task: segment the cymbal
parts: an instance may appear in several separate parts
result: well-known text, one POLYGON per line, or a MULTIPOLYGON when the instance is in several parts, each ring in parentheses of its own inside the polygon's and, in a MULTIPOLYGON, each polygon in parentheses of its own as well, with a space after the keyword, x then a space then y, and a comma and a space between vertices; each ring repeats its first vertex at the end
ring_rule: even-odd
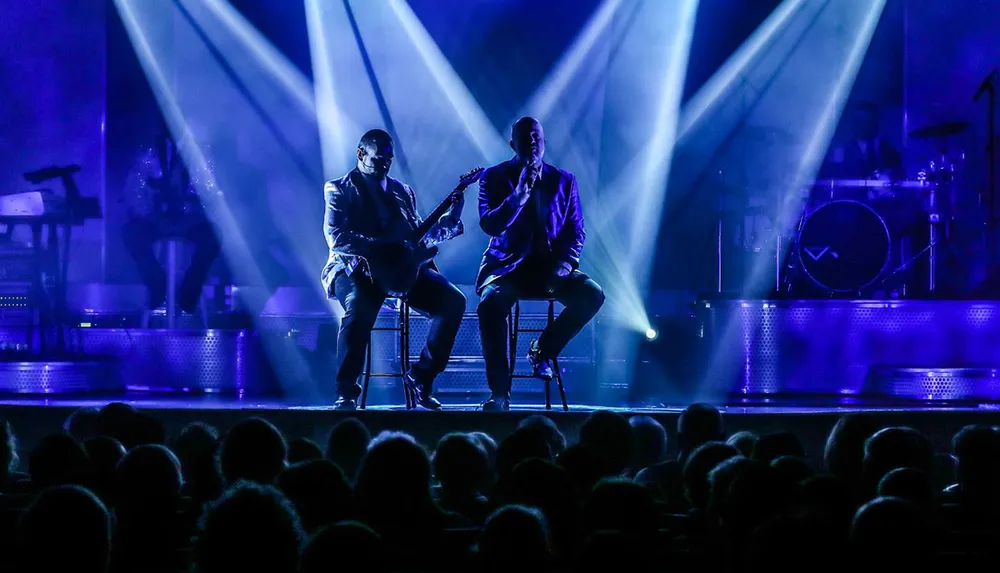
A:
POLYGON ((929 139, 945 137, 959 134, 967 130, 970 126, 969 122, 961 121, 949 121, 925 126, 914 130, 909 133, 909 137, 916 139, 929 139))

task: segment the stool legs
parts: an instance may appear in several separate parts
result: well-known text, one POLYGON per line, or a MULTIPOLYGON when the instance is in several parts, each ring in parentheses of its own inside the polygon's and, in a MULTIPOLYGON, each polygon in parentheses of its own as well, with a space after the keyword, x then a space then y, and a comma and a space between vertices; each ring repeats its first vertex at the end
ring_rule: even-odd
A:
POLYGON ((361 398, 360 409, 366 409, 368 391, 372 373, 372 333, 369 331, 368 346, 367 344, 365 365, 363 373, 362 393, 361 398))
MULTIPOLYGON (((520 312, 519 301, 515 301, 512 311, 508 315, 509 374, 512 384, 515 378, 526 378, 531 376, 515 375, 515 366, 517 354, 517 345, 520 328, 520 312)), ((569 411, 558 358, 553 358, 554 378, 560 395, 563 411, 569 411)), ((549 298, 546 329, 555 321, 555 300, 549 298)), ((544 381, 545 410, 551 410, 551 381, 544 381)))
POLYGON ((409 342, 410 340, 410 334, 409 305, 404 304, 400 310, 399 341, 400 354, 401 380, 404 393, 405 406, 407 410, 411 410, 415 408, 417 403, 417 398, 407 384, 405 378, 409 370, 410 354, 409 342))
MULTIPOLYGON (((557 357, 553 357, 553 365, 557 387, 559 391, 562 404, 564 411, 569 411, 562 379, 561 371, 557 357)), ((554 309, 555 301, 550 298, 548 306, 548 310, 547 327, 551 325, 555 319, 554 309)), ((546 385, 546 409, 551 409, 551 405, 549 395, 549 382, 546 385)))
POLYGON ((362 391, 359 409, 366 410, 368 390, 372 376, 391 377, 399 377, 402 382, 406 410, 410 410, 416 407, 416 396, 413 396, 405 383, 405 377, 409 369, 410 361, 410 312, 409 305, 404 302, 401 306, 398 315, 399 325, 394 328, 379 328, 375 327, 369 332, 365 363, 363 371, 362 391), (373 352, 372 345, 374 331, 395 331, 399 333, 400 373, 373 374, 373 352))
POLYGON ((513 382, 515 375, 515 368, 517 352, 518 334, 520 321, 519 302, 515 301, 512 312, 508 313, 508 349, 509 363, 508 374, 511 382, 510 386, 511 392, 513 389, 513 382))
POLYGON ((167 288, 167 325, 169 329, 174 329, 175 325, 176 296, 177 258, 177 242, 173 240, 167 241, 167 275, 168 279, 167 288))

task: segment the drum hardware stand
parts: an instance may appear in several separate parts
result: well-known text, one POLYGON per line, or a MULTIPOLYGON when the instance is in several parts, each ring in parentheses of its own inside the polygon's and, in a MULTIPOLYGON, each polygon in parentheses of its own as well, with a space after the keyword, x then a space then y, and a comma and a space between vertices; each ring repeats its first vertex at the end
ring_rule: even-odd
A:
POLYGON ((987 286, 997 282, 997 276, 1000 272, 996 255, 997 225, 996 203, 997 189, 996 142, 997 138, 996 129, 997 112, 996 81, 999 69, 994 68, 984 79, 971 100, 976 103, 984 94, 988 95, 987 128, 987 142, 985 148, 987 155, 988 176, 987 191, 985 199, 980 194, 980 205, 984 203, 987 211, 986 224, 986 249, 987 253, 986 276, 980 289, 990 290, 987 286))

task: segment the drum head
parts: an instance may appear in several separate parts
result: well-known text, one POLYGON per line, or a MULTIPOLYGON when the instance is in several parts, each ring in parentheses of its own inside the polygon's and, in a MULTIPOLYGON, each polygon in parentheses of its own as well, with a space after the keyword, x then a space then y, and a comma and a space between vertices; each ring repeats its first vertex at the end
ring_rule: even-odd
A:
POLYGON ((797 248, 802 268, 808 277, 821 288, 834 292, 850 292, 862 289, 874 283, 884 272, 890 260, 890 236, 885 222, 872 208, 860 202, 844 200, 830 202, 813 211, 805 220, 798 235, 797 248))

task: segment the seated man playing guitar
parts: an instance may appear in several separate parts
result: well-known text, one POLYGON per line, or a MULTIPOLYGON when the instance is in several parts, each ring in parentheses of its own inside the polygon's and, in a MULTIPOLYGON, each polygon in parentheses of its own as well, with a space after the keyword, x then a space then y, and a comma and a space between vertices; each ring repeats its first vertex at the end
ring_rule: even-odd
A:
POLYGON ((436 270, 431 260, 436 253, 436 244, 462 234, 464 230, 461 219, 464 189, 478 179, 481 169, 474 170, 463 176, 458 186, 425 221, 418 216, 413 189, 388 175, 393 157, 393 141, 387 132, 378 129, 368 131, 359 142, 357 167, 345 176, 325 183, 325 232, 330 254, 322 273, 323 284, 329 298, 336 297, 344 308, 338 343, 338 363, 336 377, 338 396, 335 407, 342 410, 354 410, 361 391, 357 381, 363 367, 370 331, 387 296, 405 297, 410 306, 429 315, 431 324, 425 347, 403 381, 407 390, 415 395, 417 406, 437 411, 442 405, 431 396, 432 380, 446 368, 466 305, 465 295, 436 270))

